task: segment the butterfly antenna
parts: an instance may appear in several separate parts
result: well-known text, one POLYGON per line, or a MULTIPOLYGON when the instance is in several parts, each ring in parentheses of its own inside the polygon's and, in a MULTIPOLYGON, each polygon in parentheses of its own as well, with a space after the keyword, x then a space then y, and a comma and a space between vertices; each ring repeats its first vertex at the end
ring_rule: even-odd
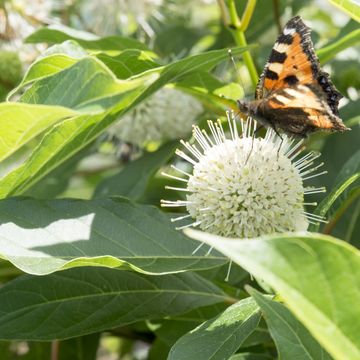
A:
POLYGON ((228 49, 228 53, 230 60, 232 63, 234 67, 236 74, 236 80, 239 82, 243 89, 244 91, 244 85, 241 78, 239 69, 236 63, 231 49, 228 49))

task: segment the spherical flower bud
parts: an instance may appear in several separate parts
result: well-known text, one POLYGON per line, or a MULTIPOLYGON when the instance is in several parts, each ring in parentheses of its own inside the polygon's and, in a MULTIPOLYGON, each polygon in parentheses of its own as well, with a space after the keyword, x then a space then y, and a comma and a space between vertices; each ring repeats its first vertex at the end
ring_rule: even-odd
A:
POLYGON ((125 35, 132 34, 138 25, 148 36, 153 36, 154 32, 148 21, 151 17, 162 18, 158 10, 161 6, 164 0, 104 0, 102 1, 83 1, 80 5, 80 13, 87 29, 89 29, 99 35, 103 36, 108 35, 112 35, 119 32, 125 35))
POLYGON ((150 97, 124 116, 113 126, 109 130, 110 135, 114 136, 123 141, 142 146, 150 142, 160 142, 174 139, 178 139, 187 135, 191 132, 191 128, 203 110, 202 105, 193 97, 175 89, 169 88, 163 88, 150 97), (181 119, 178 118, 177 114, 181 114, 181 119))

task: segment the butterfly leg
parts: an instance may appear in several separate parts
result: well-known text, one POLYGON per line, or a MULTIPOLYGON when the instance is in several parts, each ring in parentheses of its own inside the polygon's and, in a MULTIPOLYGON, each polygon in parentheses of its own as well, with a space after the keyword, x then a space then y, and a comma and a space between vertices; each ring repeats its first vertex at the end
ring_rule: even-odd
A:
POLYGON ((256 133, 261 129, 265 127, 262 125, 261 125, 253 132, 252 137, 251 148, 249 152, 245 162, 244 165, 246 165, 249 159, 253 149, 254 141, 256 133))
POLYGON ((277 130, 275 125, 271 124, 272 129, 273 129, 277 136, 281 139, 280 144, 277 151, 277 160, 279 157, 279 153, 282 146, 284 140, 283 138, 277 130))

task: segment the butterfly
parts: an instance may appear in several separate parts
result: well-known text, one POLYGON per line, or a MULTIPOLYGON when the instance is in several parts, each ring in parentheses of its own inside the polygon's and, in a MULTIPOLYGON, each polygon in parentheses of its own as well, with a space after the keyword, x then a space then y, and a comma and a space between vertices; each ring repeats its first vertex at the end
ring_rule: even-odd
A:
POLYGON ((318 130, 339 131, 349 130, 339 117, 338 106, 339 101, 342 97, 331 81, 328 74, 322 70, 310 37, 310 29, 305 25, 300 16, 296 16, 287 23, 278 38, 258 82, 255 93, 255 100, 250 102, 238 101, 239 110, 246 115, 254 117, 261 125, 272 128, 280 136, 278 129, 291 136, 306 137, 311 133, 318 130))

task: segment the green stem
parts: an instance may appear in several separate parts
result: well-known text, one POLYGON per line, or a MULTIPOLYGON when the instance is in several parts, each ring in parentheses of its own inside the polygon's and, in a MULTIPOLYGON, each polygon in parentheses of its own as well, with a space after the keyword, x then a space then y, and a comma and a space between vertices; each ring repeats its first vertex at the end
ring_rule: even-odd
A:
POLYGON ((280 20, 280 7, 279 0, 273 0, 273 5, 274 19, 278 29, 278 32, 281 33, 282 29, 281 23, 280 20))
MULTIPOLYGON (((230 21, 229 29, 230 29, 233 35, 235 42, 238 46, 247 46, 247 43, 243 29, 246 29, 250 21, 256 2, 256 0, 249 0, 243 16, 244 26, 238 16, 235 3, 235 0, 228 0, 228 6, 230 21)), ((256 68, 251 55, 249 51, 243 52, 243 58, 246 66, 249 72, 252 83, 255 88, 258 80, 258 76, 256 68)))
POLYGON ((254 12, 257 0, 248 0, 248 2, 245 9, 241 20, 240 31, 245 32, 247 29, 253 14, 253 12, 254 12))
POLYGON ((354 201, 360 197, 360 188, 356 188, 351 191, 350 195, 337 210, 328 224, 326 224, 323 230, 324 235, 325 234, 331 234, 332 231, 342 216, 349 207, 354 201))

